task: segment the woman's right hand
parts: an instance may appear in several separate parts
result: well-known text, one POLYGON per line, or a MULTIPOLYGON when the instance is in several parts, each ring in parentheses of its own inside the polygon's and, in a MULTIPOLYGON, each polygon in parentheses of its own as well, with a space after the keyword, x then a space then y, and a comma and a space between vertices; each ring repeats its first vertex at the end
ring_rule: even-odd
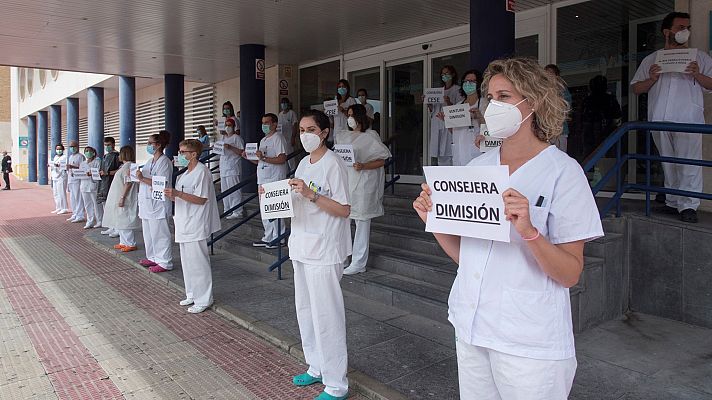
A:
POLYGON ((123 208, 125 203, 125 199, 123 198, 121 198, 118 203, 118 207, 121 208, 123 208))
POLYGON ((259 195, 263 195, 265 192, 265 191, 262 185, 259 185, 258 189, 258 193, 259 195))
POLYGON ((485 140, 485 136, 481 134, 479 134, 475 139, 475 143, 474 141, 475 146, 479 149, 481 148, 481 142, 485 140))
POLYGON ((413 207, 416 211, 423 222, 427 222, 427 216, 428 212, 432 210, 432 205, 431 196, 432 192, 427 184, 423 183, 421 186, 422 190, 419 196, 413 203, 413 207))
POLYGON ((442 112, 438 112, 436 115, 437 118, 444 121, 444 112, 440 111, 442 112))

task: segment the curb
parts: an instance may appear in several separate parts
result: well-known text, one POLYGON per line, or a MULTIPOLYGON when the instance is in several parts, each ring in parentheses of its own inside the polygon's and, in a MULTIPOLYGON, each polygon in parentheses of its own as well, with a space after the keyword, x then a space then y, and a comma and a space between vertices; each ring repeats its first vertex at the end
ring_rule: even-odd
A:
MULTIPOLYGON (((229 305, 214 301, 213 305, 209 308, 222 317, 253 333, 302 363, 306 363, 300 340, 273 327, 229 305)), ((408 399, 403 394, 372 378, 362 372, 349 367, 348 374, 349 385, 353 390, 370 400, 404 400, 408 399)), ((152 273, 137 264, 137 262, 125 254, 114 251, 88 235, 84 235, 85 239, 94 246, 131 264, 142 273, 147 275, 153 280, 181 293, 185 290, 183 286, 175 283, 160 274, 152 273)))

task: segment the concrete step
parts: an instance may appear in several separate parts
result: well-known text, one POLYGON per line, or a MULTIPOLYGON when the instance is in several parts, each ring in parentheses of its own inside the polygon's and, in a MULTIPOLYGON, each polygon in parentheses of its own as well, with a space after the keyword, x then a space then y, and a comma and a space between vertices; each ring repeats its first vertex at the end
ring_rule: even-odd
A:
POLYGON ((369 261, 369 268, 374 268, 432 284, 447 287, 451 286, 455 278, 457 271, 457 266, 452 260, 445 256, 432 255, 428 254, 418 253, 392 246, 372 243, 369 261))
POLYGON ((381 244, 410 251, 419 254, 431 254, 446 257, 444 252, 432 234, 421 229, 406 228, 378 223, 372 223, 371 228, 371 244, 381 244))

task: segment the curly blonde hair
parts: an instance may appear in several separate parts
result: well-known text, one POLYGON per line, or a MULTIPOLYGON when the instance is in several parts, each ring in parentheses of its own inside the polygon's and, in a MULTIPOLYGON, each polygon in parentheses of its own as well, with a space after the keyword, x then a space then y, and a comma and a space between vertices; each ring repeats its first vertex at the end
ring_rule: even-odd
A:
POLYGON ((491 62, 485 71, 482 86, 482 94, 487 93, 490 79, 496 75, 501 74, 512 83, 517 92, 527 99, 534 111, 531 121, 533 130, 540 141, 553 142, 562 132, 564 123, 570 110, 568 104, 562 96, 565 87, 562 80, 547 73, 544 68, 539 65, 538 61, 530 58, 515 57, 515 58, 500 59, 491 62))

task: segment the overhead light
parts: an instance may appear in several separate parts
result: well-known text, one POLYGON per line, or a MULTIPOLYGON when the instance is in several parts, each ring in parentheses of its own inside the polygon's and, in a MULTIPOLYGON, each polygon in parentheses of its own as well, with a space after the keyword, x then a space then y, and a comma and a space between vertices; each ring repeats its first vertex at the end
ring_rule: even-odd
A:
POLYGON ((575 15, 575 18, 579 18, 579 15, 575 15))

